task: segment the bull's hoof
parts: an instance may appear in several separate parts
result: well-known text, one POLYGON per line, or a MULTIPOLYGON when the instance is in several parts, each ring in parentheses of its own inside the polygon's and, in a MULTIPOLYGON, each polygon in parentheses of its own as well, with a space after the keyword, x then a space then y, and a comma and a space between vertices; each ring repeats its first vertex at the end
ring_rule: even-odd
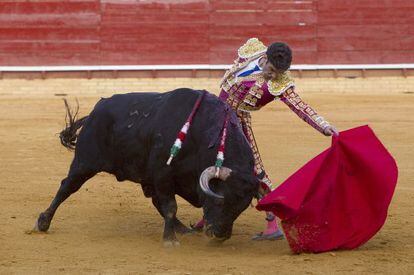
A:
POLYGON ((179 247, 180 245, 179 241, 175 240, 174 241, 168 240, 169 241, 164 241, 163 245, 166 249, 167 248, 179 247))
POLYGON ((35 224, 33 231, 45 232, 49 229, 51 220, 43 213, 41 213, 36 223, 35 224))
POLYGON ((194 231, 190 228, 189 228, 182 223, 182 222, 177 219, 175 219, 174 224, 174 232, 176 233, 183 234, 187 234, 194 233, 194 231))
POLYGON ((196 232, 194 230, 183 225, 181 226, 179 226, 174 228, 175 232, 183 235, 186 234, 192 234, 196 232))

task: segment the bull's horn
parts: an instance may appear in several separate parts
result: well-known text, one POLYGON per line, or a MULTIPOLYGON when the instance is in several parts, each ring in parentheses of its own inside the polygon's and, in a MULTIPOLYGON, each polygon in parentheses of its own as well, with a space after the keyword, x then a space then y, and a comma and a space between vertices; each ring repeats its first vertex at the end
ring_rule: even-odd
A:
MULTIPOLYGON (((225 198, 221 195, 217 194, 210 189, 209 185, 209 181, 213 178, 215 177, 215 168, 214 166, 210 166, 203 171, 200 177, 200 186, 203 191, 204 192, 208 195, 210 195, 217 198, 221 199, 225 198)), ((230 175, 232 171, 232 170, 226 167, 221 167, 219 174, 219 179, 225 181, 230 175)))

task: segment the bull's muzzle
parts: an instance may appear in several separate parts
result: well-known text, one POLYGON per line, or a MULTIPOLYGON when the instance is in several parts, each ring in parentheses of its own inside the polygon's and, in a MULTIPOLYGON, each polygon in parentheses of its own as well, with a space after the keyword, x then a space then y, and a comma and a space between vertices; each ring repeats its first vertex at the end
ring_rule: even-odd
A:
POLYGON ((225 181, 230 175, 232 171, 232 170, 224 166, 217 170, 215 166, 210 166, 203 171, 200 177, 199 183, 202 190, 205 194, 221 199, 225 198, 221 195, 217 194, 210 189, 209 185, 209 181, 213 178, 217 178, 223 181, 225 181))

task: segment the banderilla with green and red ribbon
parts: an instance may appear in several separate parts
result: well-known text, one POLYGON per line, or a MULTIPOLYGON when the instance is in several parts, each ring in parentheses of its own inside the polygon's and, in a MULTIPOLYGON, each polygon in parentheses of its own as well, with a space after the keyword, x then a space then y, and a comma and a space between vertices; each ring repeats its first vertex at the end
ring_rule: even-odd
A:
POLYGON ((178 134, 176 139, 173 145, 170 150, 170 156, 166 164, 170 165, 173 159, 177 155, 180 150, 185 139, 192 122, 193 118, 197 111, 206 92, 202 90, 202 92, 197 99, 190 114, 185 123, 178 134))

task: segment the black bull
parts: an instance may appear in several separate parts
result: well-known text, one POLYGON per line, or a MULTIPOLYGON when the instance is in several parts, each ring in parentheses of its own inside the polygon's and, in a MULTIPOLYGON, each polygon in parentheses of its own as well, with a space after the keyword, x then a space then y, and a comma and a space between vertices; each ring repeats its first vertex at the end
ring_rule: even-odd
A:
POLYGON ((224 240, 230 238, 234 221, 247 207, 258 190, 258 181, 253 175, 253 155, 235 114, 228 106, 213 95, 206 93, 202 102, 194 118, 186 139, 181 150, 169 166, 165 163, 169 157, 170 149, 181 127, 185 122, 195 102, 202 92, 188 89, 179 89, 166 93, 135 93, 115 95, 110 98, 102 99, 98 102, 89 116, 76 120, 72 116, 68 106, 66 105, 70 121, 61 134, 62 145, 76 150, 67 178, 62 180, 61 185, 55 197, 47 210, 41 213, 36 224, 36 230, 47 231, 58 206, 87 181, 99 172, 104 171, 115 175, 118 181, 129 180, 133 182, 140 183, 146 197, 151 197, 154 205, 164 219, 165 223, 163 238, 166 243, 177 244, 176 233, 185 233, 190 230, 176 218, 177 206, 175 195, 180 196, 196 207, 203 207, 204 215, 207 223, 206 232, 209 236, 219 240, 224 240), (228 124, 224 163, 219 178, 215 178, 212 166, 215 162, 226 112, 229 112, 230 120, 228 124))

